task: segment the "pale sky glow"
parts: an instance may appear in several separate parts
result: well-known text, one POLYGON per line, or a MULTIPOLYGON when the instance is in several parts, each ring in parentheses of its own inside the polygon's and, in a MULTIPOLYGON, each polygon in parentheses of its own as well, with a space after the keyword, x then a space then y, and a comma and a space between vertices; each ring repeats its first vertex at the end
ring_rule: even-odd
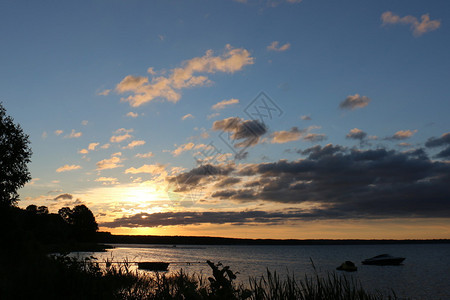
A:
POLYGON ((321 1, 229 0, 155 1, 129 0, 66 2, 6 0, 0 8, 0 67, 0 99, 8 112, 30 137, 33 154, 30 169, 33 180, 20 190, 20 208, 31 204, 46 205, 52 213, 64 206, 85 204, 93 211, 102 230, 125 234, 192 235, 262 238, 448 238, 450 234, 450 119, 448 115, 450 108, 450 4, 445 1, 321 1))

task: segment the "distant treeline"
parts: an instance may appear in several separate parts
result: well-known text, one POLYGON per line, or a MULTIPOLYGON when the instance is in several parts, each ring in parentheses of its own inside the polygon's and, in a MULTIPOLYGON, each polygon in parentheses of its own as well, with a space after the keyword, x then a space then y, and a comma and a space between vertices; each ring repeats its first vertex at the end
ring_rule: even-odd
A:
POLYGON ((366 240, 358 239, 335 240, 331 239, 309 239, 305 240, 291 239, 245 239, 233 238, 211 237, 181 236, 154 236, 132 235, 113 235, 107 232, 97 232, 98 242, 106 243, 129 244, 156 244, 179 245, 362 245, 385 244, 425 244, 446 243, 450 243, 450 239, 416 240, 401 240, 379 239, 366 240))

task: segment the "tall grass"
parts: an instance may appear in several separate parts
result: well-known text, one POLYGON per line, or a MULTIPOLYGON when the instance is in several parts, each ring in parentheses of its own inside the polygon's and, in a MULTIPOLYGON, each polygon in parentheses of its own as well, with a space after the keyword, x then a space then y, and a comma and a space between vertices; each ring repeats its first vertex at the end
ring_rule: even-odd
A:
POLYGON ((175 273, 155 273, 141 272, 132 267, 128 261, 117 264, 106 261, 104 266, 100 267, 98 262, 90 258, 82 260, 65 256, 61 256, 39 261, 27 266, 21 266, 17 271, 11 270, 13 277, 9 277, 7 281, 0 283, 0 299, 7 299, 153 299, 157 300, 174 299, 211 300, 218 299, 235 300, 296 299, 332 300, 347 299, 365 299, 369 300, 396 299, 395 294, 384 296, 380 293, 371 293, 364 290, 358 282, 335 273, 330 273, 326 276, 322 277, 317 274, 298 279, 291 275, 282 278, 275 272, 267 271, 266 275, 256 278, 250 278, 248 284, 236 284, 235 280, 237 276, 228 266, 207 261, 213 275, 207 278, 203 275, 189 274, 181 270, 175 273), (31 267, 32 274, 25 267, 31 267))

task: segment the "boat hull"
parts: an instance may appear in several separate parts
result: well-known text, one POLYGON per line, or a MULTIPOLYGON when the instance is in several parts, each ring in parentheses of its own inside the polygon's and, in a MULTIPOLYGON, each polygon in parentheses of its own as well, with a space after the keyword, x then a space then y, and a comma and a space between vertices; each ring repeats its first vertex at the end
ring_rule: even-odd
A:
POLYGON ((390 265, 399 265, 406 259, 404 258, 390 258, 388 259, 369 259, 362 261, 362 264, 367 265, 383 265, 381 266, 390 265))
POLYGON ((169 263, 165 262, 139 262, 138 264, 138 268, 141 269, 151 271, 167 271, 168 269, 169 263))

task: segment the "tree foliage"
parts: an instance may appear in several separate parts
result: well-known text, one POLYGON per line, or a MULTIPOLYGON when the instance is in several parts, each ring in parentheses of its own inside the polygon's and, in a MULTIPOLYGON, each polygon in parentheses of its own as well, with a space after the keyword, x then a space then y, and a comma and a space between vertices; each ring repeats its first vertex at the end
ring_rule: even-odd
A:
POLYGON ((29 146, 30 143, 29 136, 25 134, 19 124, 15 124, 13 118, 7 115, 6 111, 1 102, 0 103, 0 206, 14 206, 18 200, 18 195, 17 190, 25 185, 31 178, 27 165, 31 160, 30 160, 32 152, 29 146))
POLYGON ((98 225, 92 212, 89 208, 84 205, 78 205, 71 209, 68 207, 64 207, 59 210, 58 213, 67 223, 71 225, 75 238, 80 239, 86 239, 88 240, 94 237, 95 233, 98 229, 98 225))

